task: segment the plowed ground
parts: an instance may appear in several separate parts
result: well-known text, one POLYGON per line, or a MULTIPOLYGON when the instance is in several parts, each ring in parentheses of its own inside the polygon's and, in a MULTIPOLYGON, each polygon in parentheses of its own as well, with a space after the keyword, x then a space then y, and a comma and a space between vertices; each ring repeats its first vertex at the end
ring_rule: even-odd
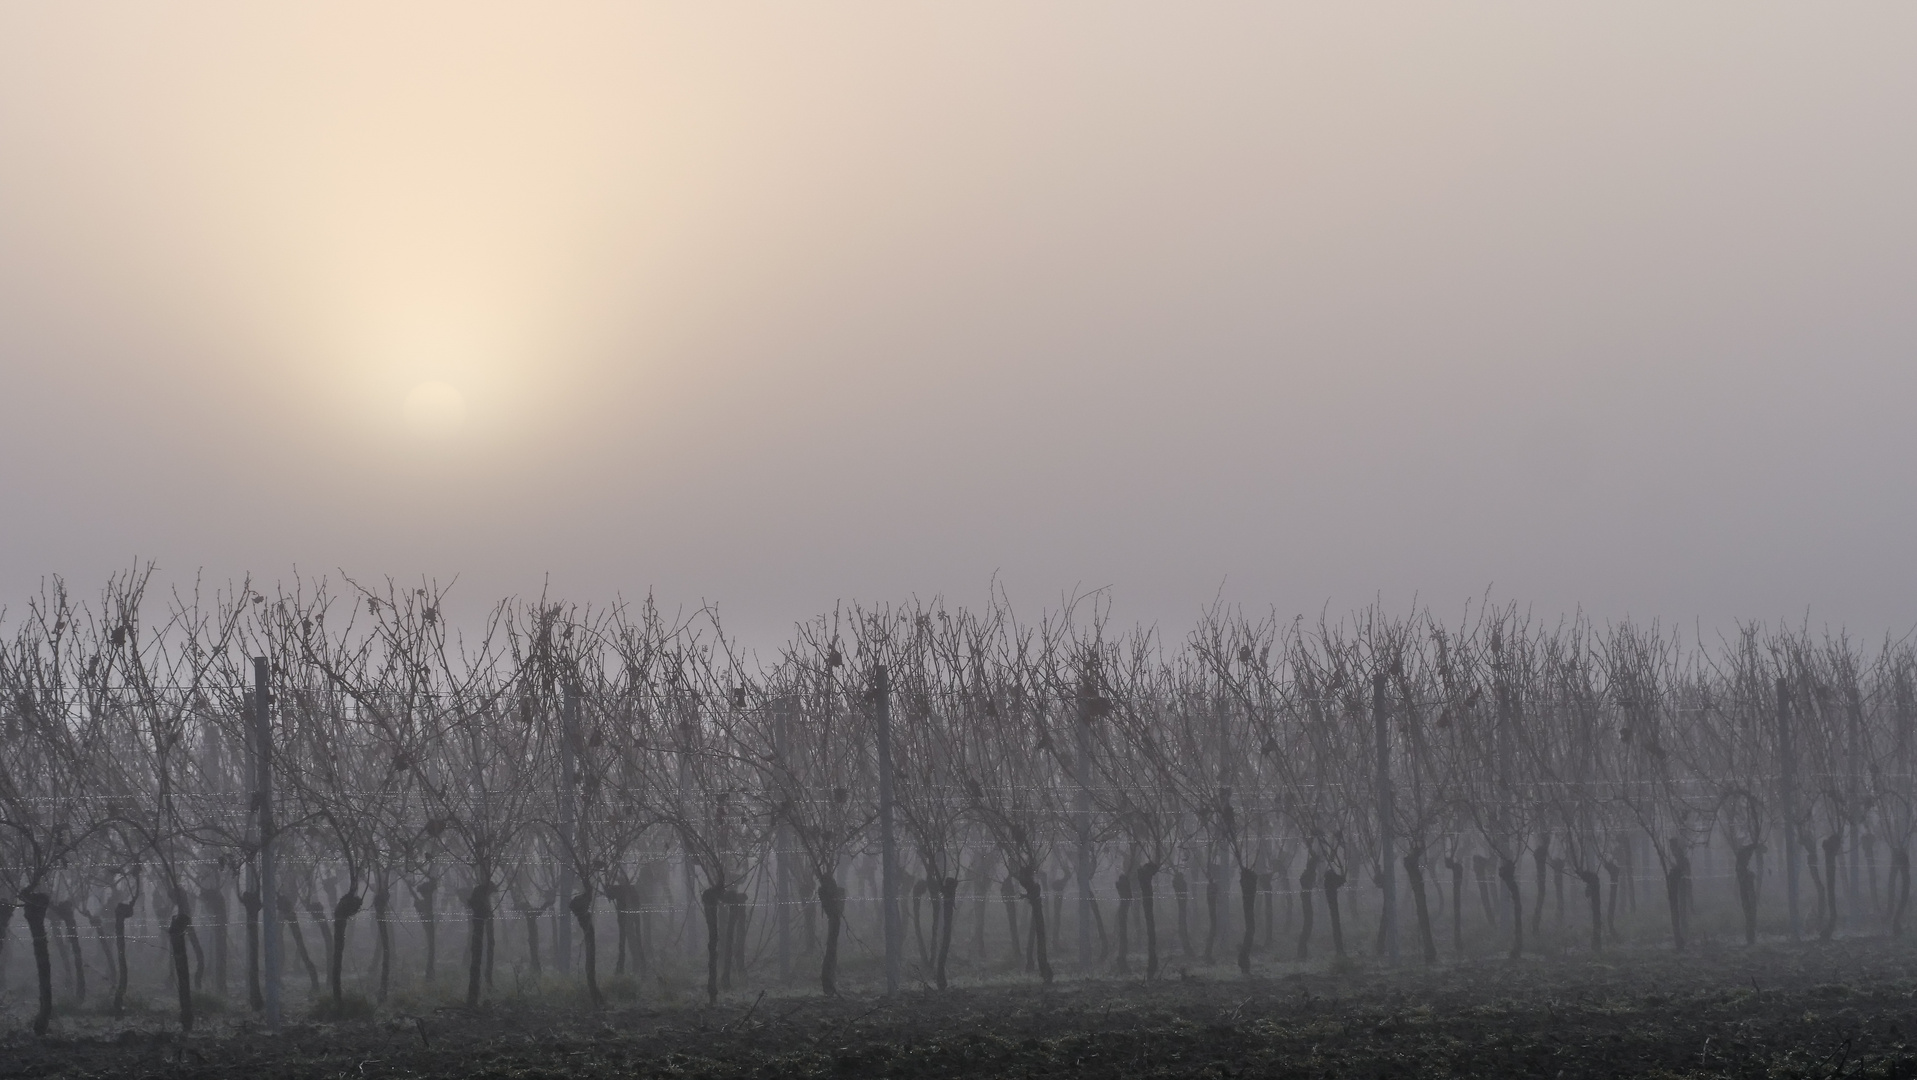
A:
POLYGON ((444 1009, 337 1024, 300 1023, 271 1038, 239 1019, 182 1041, 153 1016, 133 1024, 64 1018, 52 1039, 31 1037, 16 1007, 0 1040, 0 1077, 382 1077, 837 1077, 1544 1076, 1917 1077, 1917 949, 1877 938, 1795 946, 1715 947, 1682 956, 1663 951, 1408 968, 1389 974, 1367 967, 1266 978, 1173 977, 1151 984, 1113 979, 1063 982, 1050 989, 1013 982, 891 997, 740 996, 716 1006, 628 1007, 597 1012, 514 1004, 474 1011, 444 1009))

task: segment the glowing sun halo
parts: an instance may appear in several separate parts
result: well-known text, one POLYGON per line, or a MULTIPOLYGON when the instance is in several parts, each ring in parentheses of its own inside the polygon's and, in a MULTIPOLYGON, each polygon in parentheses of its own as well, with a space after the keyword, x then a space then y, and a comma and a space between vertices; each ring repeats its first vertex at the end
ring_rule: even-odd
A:
POLYGON ((463 423, 466 415, 465 398, 457 388, 444 382, 430 381, 415 386, 407 395, 404 404, 404 414, 409 427, 417 434, 430 438, 446 438, 456 433, 463 423))

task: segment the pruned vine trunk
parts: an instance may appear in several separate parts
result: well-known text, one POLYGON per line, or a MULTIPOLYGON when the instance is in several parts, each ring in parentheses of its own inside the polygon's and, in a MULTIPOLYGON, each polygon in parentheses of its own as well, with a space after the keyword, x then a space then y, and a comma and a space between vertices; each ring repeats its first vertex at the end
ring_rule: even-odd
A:
POLYGON ((1414 848, 1403 857, 1402 863, 1406 871, 1414 906, 1425 964, 1431 965, 1436 963, 1438 956, 1431 924, 1421 859, 1422 848, 1414 848))
POLYGON ((1189 933, 1188 922, 1189 890, 1188 881, 1182 870, 1174 869, 1172 885, 1176 903, 1178 930, 1182 954, 1189 959, 1193 954, 1189 933))
POLYGON ((114 915, 116 969, 116 981, 113 1005, 115 1016, 124 1012, 129 976, 127 949, 126 924, 134 912, 135 906, 131 901, 120 901, 115 904, 114 915))
POLYGON ((1614 942, 1617 940, 1616 915, 1621 873, 1621 867, 1615 862, 1607 860, 1602 863, 1607 879, 1607 889, 1605 909, 1605 924, 1608 935, 1614 942))
POLYGON ((539 916, 544 909, 522 908, 522 917, 527 943, 528 964, 531 976, 537 981, 543 976, 540 942, 539 916))
POLYGON ((391 894, 383 884, 374 893, 374 910, 376 933, 376 946, 378 953, 378 977, 377 1002, 386 1003, 389 991, 393 952, 392 930, 388 915, 391 894))
POLYGON ((5 975, 5 962, 6 958, 5 943, 10 922, 16 908, 15 902, 10 900, 0 900, 0 983, 4 983, 5 975))
POLYGON ((1681 853, 1672 857, 1665 873, 1666 895, 1672 924, 1674 947, 1677 951, 1683 951, 1687 943, 1688 915, 1686 899, 1686 891, 1688 875, 1688 860, 1681 853))
POLYGON ((579 895, 572 897, 568 904, 569 911, 580 926, 584 972, 589 996, 595 1008, 603 1007, 604 1001, 596 976, 596 934, 592 913, 593 891, 588 885, 579 895))
POLYGON ((707 995, 709 1004, 716 1004, 719 991, 721 937, 720 916, 720 905, 724 890, 723 886, 715 883, 700 892, 700 900, 707 930, 707 995))
POLYGON ((1250 868, 1241 868, 1239 872, 1239 883, 1243 913, 1244 930, 1238 952, 1238 966, 1242 974, 1249 975, 1251 971, 1251 954, 1256 926, 1255 915, 1258 875, 1250 868))
POLYGON ((1204 900, 1207 924, 1204 941, 1203 960, 1207 965, 1214 962, 1214 950, 1218 933, 1219 904, 1218 899, 1219 883, 1212 865, 1208 864, 1206 870, 1204 900))
POLYGON ((468 934, 469 950, 466 1007, 470 1009, 477 1007, 480 1001, 485 966, 493 887, 483 875, 480 881, 468 894, 469 929, 468 934))
POLYGON ((1823 921, 1819 936, 1821 940, 1829 941, 1834 934, 1838 920, 1837 887, 1837 863, 1842 844, 1842 833, 1834 831, 1823 839, 1825 893, 1828 901, 1824 904, 1823 921))
POLYGON ((1043 892, 1041 881, 1034 868, 1027 868, 1020 872, 1020 882, 1024 889, 1031 914, 1032 954, 1042 983, 1049 985, 1053 980, 1054 973, 1048 957, 1043 892))
POLYGON ((1758 887, 1757 876, 1752 867, 1753 858, 1759 846, 1753 842, 1734 848, 1735 872, 1738 896, 1743 917, 1746 946, 1756 945, 1757 937, 1758 887))
POLYGON ((1542 921, 1547 895, 1547 880, 1549 835, 1545 834, 1539 837, 1539 842, 1533 853, 1535 871, 1534 882, 1536 897, 1531 922, 1534 933, 1541 934, 1542 921))
POLYGON ((826 938, 821 968, 821 984, 823 993, 829 996, 837 996, 836 977, 839 941, 843 920, 845 890, 829 875, 821 872, 818 877, 818 897, 826 919, 826 938))
MULTIPOLYGON (((261 899, 257 889, 248 889, 241 892, 240 898, 245 920, 247 984, 249 1006, 255 1013, 264 1009, 264 1000, 262 992, 260 970, 261 927, 260 923, 261 899)), ((116 989, 114 1009, 117 1014, 121 1006, 121 992, 116 989)), ((116 935, 120 931, 116 919, 116 935)), ((123 959, 120 966, 124 970, 123 959)), ((123 974, 120 983, 124 984, 123 974)))
POLYGON ((1523 919, 1524 911, 1514 859, 1500 857, 1498 867, 1498 875, 1509 895, 1513 937, 1509 957, 1515 960, 1523 954, 1523 919))
POLYGON ((1603 926, 1602 887, 1600 876, 1595 870, 1586 869, 1577 871, 1578 877, 1584 884, 1590 911, 1591 925, 1591 947, 1594 953, 1601 951, 1603 926))
POLYGON ((942 991, 947 988, 947 967, 951 946, 956 909, 956 898, 960 880, 956 877, 946 877, 940 884, 943 913, 938 929, 938 942, 935 959, 935 986, 942 991))
POLYGON ((1334 952, 1335 957, 1341 960, 1347 957, 1342 932, 1341 915, 1338 900, 1338 891, 1347 881, 1346 876, 1334 869, 1327 869, 1323 875, 1323 890, 1326 897, 1328 918, 1333 940, 1334 952))
POLYGON ((51 898, 44 892, 32 891, 22 896, 24 912, 28 927, 35 966, 38 995, 38 1005, 31 1027, 36 1035, 44 1036, 49 1028, 53 1007, 51 947, 46 927, 46 918, 51 898))
POLYGON ((1452 857, 1447 857, 1444 862, 1451 874, 1452 886, 1452 911, 1454 950, 1454 956, 1462 957, 1464 950, 1462 931, 1462 920, 1465 870, 1462 862, 1452 857))
POLYGON ((290 893, 282 893, 278 899, 279 916, 291 936, 301 963, 309 978, 310 989, 316 996, 320 990, 321 982, 318 968, 312 957, 302 930, 295 905, 290 893))
POLYGON ((1890 881, 1891 907, 1890 932, 1893 937, 1901 937, 1911 889, 1910 857, 1906 847, 1900 845, 1892 851, 1890 881))
POLYGON ((1148 980, 1155 979, 1159 969, 1159 961, 1156 932, 1153 879, 1160 868, 1157 862, 1149 862, 1139 867, 1136 873, 1137 889, 1145 934, 1147 955, 1146 976, 1148 980))
POLYGON ((415 890, 414 910, 421 923, 425 943, 424 980, 429 986, 435 981, 437 956, 435 895, 437 883, 434 879, 426 878, 415 890))
POLYGON ((1015 966, 1025 967, 1025 954, 1022 942, 1018 913, 1018 897, 1014 882, 1008 878, 1000 887, 1001 898, 1005 911, 1008 924, 1008 938, 1013 951, 1015 966))
POLYGON ((191 1031, 194 1018, 190 967, 188 955, 187 934, 191 924, 190 914, 182 899, 169 923, 168 937, 177 993, 178 1009, 182 1032, 187 1034, 191 1031))
POLYGON ((70 899, 53 904, 51 910, 62 930, 63 943, 66 949, 66 961, 70 966, 73 978, 73 996, 75 1005, 84 1003, 87 994, 84 959, 75 914, 75 905, 70 899))
POLYGON ((349 891, 339 897, 334 906, 329 967, 329 987, 332 1000, 336 1009, 343 1005, 343 967, 348 927, 351 919, 361 908, 363 901, 360 894, 349 891))
POLYGON ((1310 942, 1314 927, 1314 893, 1317 887, 1318 872, 1316 855, 1308 857, 1306 866, 1299 879, 1299 890, 1301 906, 1301 927, 1297 942, 1296 959, 1301 962, 1308 959, 1310 942))

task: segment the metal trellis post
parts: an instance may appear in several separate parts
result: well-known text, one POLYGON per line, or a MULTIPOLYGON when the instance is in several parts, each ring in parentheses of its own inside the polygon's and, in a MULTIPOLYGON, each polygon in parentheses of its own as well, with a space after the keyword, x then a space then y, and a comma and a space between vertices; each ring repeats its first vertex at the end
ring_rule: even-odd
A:
POLYGON ((1088 784, 1091 761, 1090 727, 1096 690, 1089 684, 1082 686, 1078 696, 1075 753, 1078 790, 1074 793, 1074 815, 1076 850, 1076 874, 1079 893, 1077 908, 1077 941, 1078 963, 1082 971, 1092 967, 1092 886, 1093 866, 1091 834, 1092 799, 1088 784))
POLYGON ((1377 672, 1373 679, 1373 711, 1376 747, 1377 807, 1383 894, 1382 926, 1388 964, 1395 965, 1400 961, 1397 921, 1396 865, 1394 802, 1390 763, 1385 673, 1377 672))
POLYGON ((899 990, 902 932, 898 899, 899 869, 893 817, 893 768, 891 750, 889 673, 883 664, 875 665, 873 690, 876 716, 879 791, 878 800, 882 861, 882 898, 886 989, 889 994, 899 990))
POLYGON ((575 886, 576 846, 579 840, 575 827, 575 805, 576 771, 574 741, 577 736, 579 698, 577 686, 568 684, 565 689, 562 716, 561 749, 561 785, 558 802, 558 826, 562 841, 559 853, 558 894, 555 904, 557 919, 555 941, 555 966, 562 979, 571 975, 572 918, 569 905, 575 886))
POLYGON ((267 657, 254 657, 253 661, 255 738, 257 774, 256 779, 261 843, 259 859, 262 947, 265 1018, 269 1030, 278 1031, 281 1021, 281 942, 277 896, 276 863, 271 774, 272 744, 270 713, 270 665, 267 657))
MULTIPOLYGON (((782 809, 775 827, 775 895, 776 929, 779 957, 779 975, 782 982, 791 978, 791 888, 793 869, 792 839, 786 813, 782 809)), ((793 708, 790 703, 781 701, 775 708, 774 721, 775 753, 782 769, 790 770, 790 738, 789 729, 793 708)), ((788 802, 792 796, 789 790, 779 792, 782 802, 788 802)))
POLYGON ((1794 829, 1796 824, 1794 758, 1789 699, 1789 683, 1786 677, 1776 679, 1776 715, 1780 776, 1780 798, 1783 821, 1783 857, 1786 868, 1788 907, 1791 936, 1794 941, 1801 939, 1802 931, 1799 898, 1799 869, 1794 829))

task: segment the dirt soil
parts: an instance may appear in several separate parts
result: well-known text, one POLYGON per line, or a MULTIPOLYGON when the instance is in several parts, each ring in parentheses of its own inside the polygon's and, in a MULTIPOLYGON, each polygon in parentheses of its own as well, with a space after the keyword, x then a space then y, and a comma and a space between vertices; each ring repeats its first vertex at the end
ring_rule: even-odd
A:
POLYGON ((1917 1077, 1917 947, 1863 939, 1820 944, 1708 949, 1700 953, 1636 952, 1616 956, 1480 962, 1386 973, 1357 964, 1347 971, 1266 978, 1071 981, 1050 989, 1011 983, 937 992, 916 990, 893 997, 739 996, 716 1007, 624 1008, 595 1013, 517 1005, 399 1015, 333 1025, 301 1023, 272 1038, 239 1022, 183 1041, 151 1019, 136 1027, 65 1017, 55 1038, 35 1039, 14 1016, 0 1043, 0 1077, 487 1077, 903 1077, 1544 1076, 1917 1077))

